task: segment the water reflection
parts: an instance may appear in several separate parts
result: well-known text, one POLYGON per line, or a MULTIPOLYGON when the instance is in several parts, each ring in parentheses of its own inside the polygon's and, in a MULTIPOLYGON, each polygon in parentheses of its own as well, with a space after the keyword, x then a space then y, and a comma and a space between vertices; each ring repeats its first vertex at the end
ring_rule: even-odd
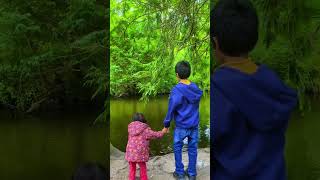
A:
POLYGON ((0 140, 1 144, 0 153, 0 180, 7 180, 35 179, 58 180, 70 179, 74 168, 87 161, 95 161, 106 165, 108 160, 107 149, 107 127, 103 124, 98 124, 94 126, 90 125, 95 119, 98 113, 76 113, 53 115, 52 114, 39 117, 27 117, 15 119, 10 119, 10 113, 6 111, 0 111, 0 140))
POLYGON ((320 179, 320 143, 319 139, 320 135, 320 107, 318 102, 314 102, 312 106, 312 110, 310 112, 306 112, 304 117, 297 113, 293 114, 293 116, 290 122, 286 137, 287 141, 286 146, 286 155, 288 174, 288 180, 316 180, 320 179))

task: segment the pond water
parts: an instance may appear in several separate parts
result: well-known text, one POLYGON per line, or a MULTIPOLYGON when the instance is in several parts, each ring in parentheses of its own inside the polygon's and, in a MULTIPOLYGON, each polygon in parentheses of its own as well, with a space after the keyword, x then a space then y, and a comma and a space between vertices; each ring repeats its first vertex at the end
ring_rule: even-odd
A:
MULTIPOLYGON (((307 112, 302 117, 298 112, 294 112, 290 121, 286 137, 287 138, 286 149, 286 155, 288 175, 288 180, 320 180, 320 102, 314 102, 311 106, 311 111, 307 112)), ((111 143, 117 148, 124 151, 127 143, 127 125, 130 123, 133 112, 140 112, 144 113, 152 129, 161 130, 163 126, 162 122, 167 110, 167 105, 168 101, 167 97, 158 97, 160 98, 150 100, 148 103, 144 103, 135 99, 117 99, 111 100, 111 115, 110 133, 111 143)), ((201 100, 200 112, 201 116, 200 129, 200 147, 209 147, 209 136, 207 136, 208 131, 210 114, 209 103, 210 99, 208 97, 201 100)), ((172 151, 172 129, 170 135, 166 136, 162 139, 152 141, 151 146, 151 154, 154 155, 164 154, 172 151)))
POLYGON ((108 164, 107 145, 108 145, 106 137, 107 133, 105 125, 101 124, 91 125, 98 113, 84 112, 57 114, 53 114, 41 115, 41 117, 28 117, 12 119, 9 111, 0 111, 0 140, 1 144, 0 151, 0 179, 7 180, 35 179, 56 180, 70 180, 72 173, 76 167, 85 162, 90 161, 99 162, 103 164, 108 164))
POLYGON ((302 117, 298 112, 294 113, 289 125, 287 133, 286 155, 288 174, 288 180, 320 180, 320 103, 318 99, 317 101, 312 103, 310 112, 306 112, 302 117))
MULTIPOLYGON (((125 151, 128 135, 127 125, 131 122, 132 116, 135 112, 142 112, 147 120, 150 127, 154 130, 161 130, 163 127, 163 120, 166 114, 168 106, 168 96, 163 96, 158 98, 149 100, 147 103, 140 101, 137 99, 115 99, 111 100, 110 105, 110 136, 111 142, 114 146, 122 151, 125 151)), ((199 143, 199 147, 209 147, 209 132, 210 110, 209 106, 210 102, 209 96, 208 98, 203 97, 200 103, 200 125, 199 129, 200 133, 199 143)), ((155 140, 151 141, 151 154, 154 155, 166 154, 167 153, 172 152, 173 132, 173 126, 170 127, 170 133, 163 138, 159 140, 155 140)))

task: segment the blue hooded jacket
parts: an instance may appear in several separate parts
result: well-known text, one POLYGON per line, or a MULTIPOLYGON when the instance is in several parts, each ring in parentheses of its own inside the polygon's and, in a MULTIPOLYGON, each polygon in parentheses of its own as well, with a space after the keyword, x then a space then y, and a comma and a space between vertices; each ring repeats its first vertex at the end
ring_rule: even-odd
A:
POLYGON ((215 72, 211 78, 211 108, 211 154, 213 170, 212 173, 213 179, 222 180, 286 180, 286 172, 284 155, 285 139, 285 133, 290 115, 297 102, 297 95, 295 91, 285 86, 275 73, 265 66, 260 64, 254 74, 247 74, 237 69, 228 67, 221 67, 215 72))
POLYGON ((175 119, 175 123, 176 127, 181 128, 190 128, 198 126, 199 122, 199 105, 202 94, 202 90, 199 89, 196 84, 195 84, 191 82, 189 85, 184 84, 179 82, 176 86, 175 85, 171 91, 169 99, 169 105, 167 114, 164 121, 164 126, 169 128, 171 120, 175 119))

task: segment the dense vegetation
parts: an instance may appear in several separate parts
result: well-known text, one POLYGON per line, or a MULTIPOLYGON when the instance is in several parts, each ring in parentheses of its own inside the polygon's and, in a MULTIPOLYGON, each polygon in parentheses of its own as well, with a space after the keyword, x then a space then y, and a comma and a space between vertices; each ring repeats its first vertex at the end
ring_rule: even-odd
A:
POLYGON ((258 10, 260 22, 260 40, 255 50, 252 54, 252 57, 255 61, 266 64, 276 71, 285 82, 298 90, 300 101, 300 108, 310 107, 306 104, 308 99, 304 96, 319 95, 320 91, 320 7, 320 1, 314 0, 288 0, 284 1, 262 0, 253 0, 258 10))
POLYGON ((209 69, 210 65, 209 28, 209 6, 210 2, 206 0, 187 1, 177 0, 168 1, 158 0, 147 1, 135 0, 126 1, 122 0, 111 0, 110 48, 111 52, 110 87, 111 95, 117 97, 135 95, 140 95, 144 98, 170 92, 171 87, 176 83, 175 77, 174 66, 177 61, 184 60, 188 60, 192 67, 192 74, 190 79, 195 82, 205 91, 209 91, 209 69))
MULTIPOLYGON (((85 104, 91 103, 91 96, 96 97, 101 100, 105 97, 105 93, 107 84, 106 67, 106 55, 105 51, 107 43, 107 36, 106 23, 107 16, 106 1, 86 0, 72 0, 68 1, 62 0, 1 0, 0 6, 0 104, 8 106, 22 112, 31 112, 36 110, 41 106, 61 105, 61 106, 85 104)), ((105 115, 100 117, 105 119, 105 115)))

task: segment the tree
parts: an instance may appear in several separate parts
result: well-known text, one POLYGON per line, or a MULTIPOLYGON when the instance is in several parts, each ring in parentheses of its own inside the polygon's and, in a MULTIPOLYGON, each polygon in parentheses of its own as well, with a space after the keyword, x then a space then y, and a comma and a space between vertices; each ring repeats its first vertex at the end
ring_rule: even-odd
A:
POLYGON ((261 28, 260 27, 261 41, 256 51, 253 53, 255 58, 269 65, 278 72, 285 81, 298 90, 300 101, 300 107, 303 108, 305 103, 306 98, 304 98, 306 94, 319 94, 320 87, 320 83, 319 54, 319 49, 320 41, 319 37, 320 19, 320 3, 316 1, 290 0, 285 1, 263 0, 254 0, 258 10, 261 28))
POLYGON ((111 24, 110 33, 111 39, 111 58, 110 81, 111 95, 119 97, 133 95, 141 95, 143 99, 160 94, 167 94, 175 83, 174 65, 177 61, 185 59, 191 62, 193 72, 190 80, 197 83, 204 91, 209 91, 209 1, 204 0, 194 1, 182 1, 178 0, 172 1, 164 1, 160 0, 150 1, 117 1, 113 0, 111 3, 111 24))

